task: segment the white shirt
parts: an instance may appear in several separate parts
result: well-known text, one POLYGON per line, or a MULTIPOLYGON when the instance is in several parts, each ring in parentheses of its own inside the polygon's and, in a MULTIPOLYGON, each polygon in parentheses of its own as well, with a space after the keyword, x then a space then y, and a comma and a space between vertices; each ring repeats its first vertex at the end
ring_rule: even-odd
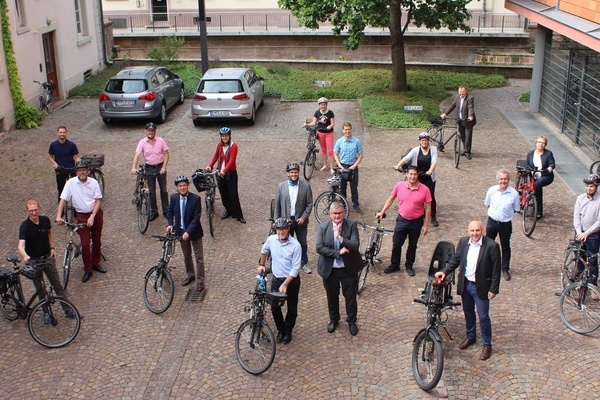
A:
POLYGON ((475 282, 475 275, 477 264, 477 262, 482 244, 483 235, 474 245, 470 239, 469 242, 469 248, 467 254, 467 259, 465 271, 465 276, 470 282, 475 282))
POLYGON ((288 183, 289 194, 290 202, 290 216, 295 216, 297 219, 298 215, 296 214, 296 210, 295 208, 297 200, 299 188, 299 183, 293 186, 288 183))
POLYGON ((75 210, 79 213, 91 213, 93 210, 97 199, 102 199, 102 194, 98 183, 95 179, 88 177, 85 183, 81 182, 77 176, 69 179, 66 183, 60 197, 66 201, 72 201, 75 210))
MULTIPOLYGON (((536 169, 541 170, 542 168, 541 154, 538 154, 534 152, 533 157, 533 163, 536 169)), ((536 172, 535 175, 536 178, 538 178, 542 175, 541 174, 540 172, 536 172)))

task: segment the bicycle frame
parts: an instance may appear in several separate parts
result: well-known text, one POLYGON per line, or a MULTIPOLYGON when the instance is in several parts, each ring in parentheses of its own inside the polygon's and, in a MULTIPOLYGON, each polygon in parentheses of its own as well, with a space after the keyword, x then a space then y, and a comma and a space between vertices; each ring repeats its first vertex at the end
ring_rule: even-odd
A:
MULTIPOLYGON (((17 313, 20 319, 26 319, 32 309, 32 306, 36 299, 50 301, 52 297, 57 298, 63 298, 56 296, 52 296, 53 288, 50 284, 48 291, 42 275, 39 287, 26 303, 21 280, 21 275, 19 266, 17 264, 19 260, 14 258, 14 260, 10 260, 13 264, 14 271, 11 273, 8 281, 9 289, 3 297, 7 296, 14 300, 17 307, 17 313), (11 285, 15 290, 17 297, 13 296, 10 289, 11 285)), ((45 265, 47 263, 44 262, 39 264, 45 265)))
POLYGON ((520 204, 522 210, 526 204, 529 197, 531 193, 534 193, 534 189, 535 181, 531 173, 532 170, 528 168, 518 168, 519 174, 518 180, 523 180, 522 184, 518 185, 517 190, 520 195, 520 204))

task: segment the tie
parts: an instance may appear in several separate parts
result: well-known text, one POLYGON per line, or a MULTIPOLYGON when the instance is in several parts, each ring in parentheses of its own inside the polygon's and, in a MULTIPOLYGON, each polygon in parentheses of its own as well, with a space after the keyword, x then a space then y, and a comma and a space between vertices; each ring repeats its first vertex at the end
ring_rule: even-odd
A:
POLYGON ((186 207, 187 200, 187 196, 182 196, 181 199, 182 200, 180 205, 181 223, 181 227, 184 231, 186 228, 184 218, 186 207))
MULTIPOLYGON (((340 244, 339 240, 337 236, 334 236, 334 246, 336 250, 339 250, 340 248, 340 244)), ((337 264, 342 264, 343 262, 341 255, 335 259, 337 264)))
POLYGON ((462 111, 464 98, 461 97, 460 101, 459 112, 459 119, 463 119, 462 115, 462 111))

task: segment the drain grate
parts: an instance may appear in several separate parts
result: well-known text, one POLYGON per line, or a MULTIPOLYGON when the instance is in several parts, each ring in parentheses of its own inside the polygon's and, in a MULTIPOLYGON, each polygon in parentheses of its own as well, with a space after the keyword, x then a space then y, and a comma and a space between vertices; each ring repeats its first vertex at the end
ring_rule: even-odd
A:
POLYGON ((186 295, 185 301, 188 302, 199 302, 204 300, 207 290, 208 289, 206 289, 201 292, 200 292, 195 289, 189 289, 186 295))

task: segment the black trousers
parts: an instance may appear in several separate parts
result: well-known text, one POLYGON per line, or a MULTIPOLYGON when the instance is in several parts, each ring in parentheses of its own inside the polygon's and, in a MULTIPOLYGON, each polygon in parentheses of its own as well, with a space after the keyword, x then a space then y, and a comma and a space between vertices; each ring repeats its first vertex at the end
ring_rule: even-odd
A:
POLYGON ((346 321, 349 323, 356 323, 357 317, 357 302, 358 280, 358 273, 349 273, 346 268, 333 268, 329 277, 323 281, 326 292, 330 321, 337 322, 340 320, 339 299, 340 285, 345 299, 345 304, 347 317, 346 321))
POLYGON ((217 183, 221 198, 222 203, 227 212, 235 219, 239 219, 243 218, 243 213, 241 209, 238 192, 238 178, 237 171, 233 171, 226 173, 224 177, 218 176, 217 183))
MULTIPOLYGON (((286 333, 291 333, 295 325, 298 314, 298 304, 300 285, 301 285, 300 276, 298 276, 289 283, 286 293, 288 295, 286 303, 287 305, 287 313, 284 318, 282 308, 273 306, 271 308, 273 317, 278 331, 282 331, 286 333)), ((271 291, 276 292, 278 291, 285 278, 282 279, 273 277, 271 285, 271 291)))
POLYGON ((509 267, 511 256, 510 240, 512 233, 512 221, 506 222, 499 222, 493 221, 489 217, 488 219, 486 227, 486 236, 494 240, 498 234, 500 238, 501 250, 501 257, 502 261, 501 265, 503 271, 509 271, 509 267))

